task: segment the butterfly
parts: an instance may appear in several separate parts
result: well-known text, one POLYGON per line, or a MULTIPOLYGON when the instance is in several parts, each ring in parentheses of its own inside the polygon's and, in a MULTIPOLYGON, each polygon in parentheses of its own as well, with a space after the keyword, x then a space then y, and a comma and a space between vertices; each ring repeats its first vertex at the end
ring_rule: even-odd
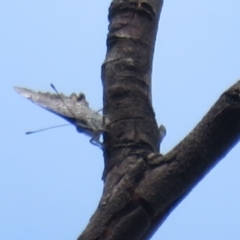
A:
POLYGON ((46 93, 40 92, 36 92, 32 90, 26 88, 18 87, 14 87, 15 91, 24 97, 41 107, 63 118, 75 126, 76 126, 77 131, 91 137, 90 142, 95 145, 102 147, 102 143, 100 139, 101 134, 104 132, 106 124, 110 122, 106 117, 91 109, 83 93, 77 95, 74 93, 69 96, 65 96, 64 94, 59 94, 53 84, 50 86, 55 90, 56 94, 51 93, 47 92, 46 93))

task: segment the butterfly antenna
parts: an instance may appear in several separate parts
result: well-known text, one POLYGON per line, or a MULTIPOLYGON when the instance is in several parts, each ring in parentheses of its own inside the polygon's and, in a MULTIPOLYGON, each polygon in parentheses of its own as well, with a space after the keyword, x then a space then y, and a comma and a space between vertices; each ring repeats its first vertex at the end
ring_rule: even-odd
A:
POLYGON ((50 85, 52 88, 60 98, 63 103, 71 114, 72 114, 73 117, 75 117, 74 111, 73 113, 71 110, 66 104, 60 93, 58 91, 54 85, 54 84, 51 83, 50 85))
POLYGON ((54 84, 51 83, 50 85, 57 94, 61 96, 60 94, 54 85, 54 84))
POLYGON ((60 127, 72 125, 70 124, 62 124, 64 125, 59 125, 46 128, 34 131, 30 131, 25 133, 26 134, 31 134, 43 131, 51 129, 60 127))

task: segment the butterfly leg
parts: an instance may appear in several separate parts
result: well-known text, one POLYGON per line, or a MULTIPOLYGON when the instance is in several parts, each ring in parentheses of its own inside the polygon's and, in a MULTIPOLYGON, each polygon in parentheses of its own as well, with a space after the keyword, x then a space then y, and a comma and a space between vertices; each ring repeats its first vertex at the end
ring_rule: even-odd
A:
POLYGON ((99 140, 100 136, 100 133, 97 134, 90 139, 90 143, 101 148, 102 150, 103 148, 103 143, 99 140))
POLYGON ((95 112, 97 113, 101 112, 103 109, 102 107, 101 109, 100 109, 97 111, 95 112))

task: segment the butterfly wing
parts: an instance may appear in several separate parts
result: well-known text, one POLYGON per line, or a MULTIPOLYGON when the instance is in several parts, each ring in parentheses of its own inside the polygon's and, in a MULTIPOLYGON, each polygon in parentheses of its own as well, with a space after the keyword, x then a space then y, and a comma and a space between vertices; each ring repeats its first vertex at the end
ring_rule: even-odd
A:
POLYGON ((78 97, 76 94, 72 94, 72 95, 68 97, 62 94, 53 94, 48 92, 46 93, 40 92, 36 92, 26 88, 18 87, 14 87, 15 91, 17 92, 24 97, 43 108, 51 112, 60 116, 74 124, 73 122, 78 118, 82 116, 86 110, 86 108, 89 108, 89 105, 85 98, 85 95, 81 92, 78 97))
POLYGON ((78 131, 86 134, 92 137, 97 133, 103 131, 103 116, 94 111, 90 108, 88 103, 85 98, 85 94, 81 93, 77 96, 76 94, 72 94, 68 97, 63 94, 53 94, 48 92, 46 93, 40 92, 36 92, 26 88, 18 87, 14 87, 15 91, 24 97, 43 108, 63 118, 72 124, 76 126, 78 131))
POLYGON ((90 142, 95 145, 102 147, 102 144, 99 139, 101 134, 105 128, 105 124, 109 122, 109 120, 91 109, 88 103, 85 98, 85 94, 81 93, 77 96, 76 94, 72 94, 68 97, 62 94, 53 94, 48 92, 46 93, 40 92, 36 92, 26 88, 18 87, 14 87, 15 91, 24 97, 43 108, 63 118, 72 124, 76 126, 78 132, 83 133, 91 137, 90 142))

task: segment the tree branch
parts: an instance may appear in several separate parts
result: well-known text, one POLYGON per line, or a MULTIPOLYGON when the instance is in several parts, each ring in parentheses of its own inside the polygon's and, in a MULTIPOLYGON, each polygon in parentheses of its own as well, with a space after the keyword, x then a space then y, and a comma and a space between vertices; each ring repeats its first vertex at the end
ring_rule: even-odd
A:
POLYGON ((109 33, 107 39, 107 53, 106 58, 102 66, 102 78, 104 89, 104 114, 110 119, 111 123, 107 127, 107 132, 105 135, 105 174, 116 164, 120 162, 133 151, 134 147, 135 151, 156 152, 159 150, 159 134, 154 112, 152 108, 151 97, 151 82, 152 62, 159 17, 162 5, 162 1, 150 0, 134 0, 128 1, 114 0, 109 9, 109 33))
POLYGON ((158 153, 160 138, 151 101, 151 73, 153 53, 159 17, 163 1, 151 0, 114 0, 111 5, 109 11, 109 32, 107 42, 107 55, 102 67, 102 77, 104 89, 104 113, 109 119, 111 123, 106 126, 104 155, 105 159, 105 169, 103 177, 105 182, 102 198, 97 209, 83 233, 79 236, 78 240, 131 240, 142 240, 149 239, 156 229, 173 209, 192 189, 203 177, 237 142, 240 136, 240 81, 223 94, 192 132, 167 154, 163 156, 158 153))
MULTIPOLYGON (((168 215, 176 206, 193 188, 221 159, 225 157, 230 150, 236 145, 240 138, 240 81, 239 81, 226 91, 189 135, 183 139, 180 143, 164 156, 153 154, 148 157, 148 162, 153 168, 145 174, 144 178, 134 192, 151 206, 154 215, 151 221, 151 231, 154 232, 160 225, 168 215)), ((149 239, 144 237, 151 235, 148 231, 142 239, 149 239)))

